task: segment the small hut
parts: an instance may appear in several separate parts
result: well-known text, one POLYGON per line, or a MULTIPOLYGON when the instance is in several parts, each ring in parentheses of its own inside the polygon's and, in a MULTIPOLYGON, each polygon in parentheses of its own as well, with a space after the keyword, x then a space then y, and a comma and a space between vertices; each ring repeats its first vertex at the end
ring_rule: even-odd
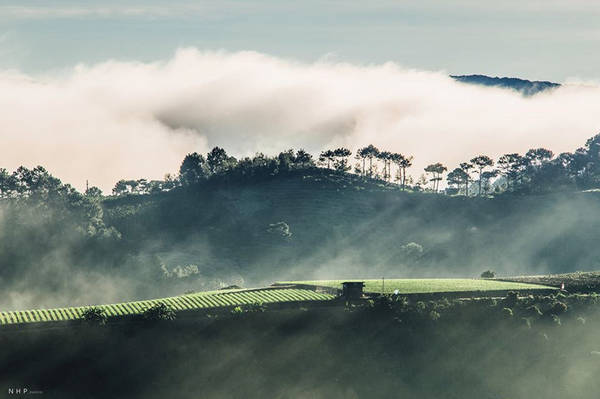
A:
POLYGON ((346 300, 360 299, 363 295, 363 290, 365 285, 364 282, 343 282, 342 285, 343 289, 342 290, 342 295, 346 300))

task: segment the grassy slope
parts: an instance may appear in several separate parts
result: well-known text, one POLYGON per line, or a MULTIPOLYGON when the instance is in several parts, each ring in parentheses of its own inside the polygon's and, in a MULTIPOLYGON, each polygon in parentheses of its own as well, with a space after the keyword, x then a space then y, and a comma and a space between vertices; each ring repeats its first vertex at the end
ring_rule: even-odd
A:
MULTIPOLYGON (((241 289, 237 290, 211 291, 158 299, 102 305, 97 306, 109 316, 115 317, 141 314, 144 310, 162 302, 170 306, 176 311, 185 311, 203 309, 211 309, 225 307, 230 307, 260 302, 264 304, 303 301, 320 301, 333 299, 332 295, 316 292, 309 290, 284 288, 280 289, 248 290, 241 289)), ((53 309, 39 309, 22 311, 0 312, 0 325, 20 323, 53 321, 72 320, 81 318, 83 313, 89 306, 84 307, 73 307, 53 309)))
MULTIPOLYGON (((509 282, 493 280, 469 279, 385 279, 385 293, 393 293, 397 288, 401 294, 452 292, 475 291, 516 290, 526 290, 545 289, 552 288, 542 285, 509 282)), ((381 292, 383 284, 381 279, 371 279, 369 280, 325 280, 282 282, 280 283, 301 284, 332 287, 341 289, 343 281, 365 281, 365 292, 381 292)))
POLYGON ((544 275, 522 276, 504 278, 502 280, 526 283, 543 284, 559 287, 563 282, 565 285, 565 289, 570 292, 595 292, 600 291, 600 272, 573 272, 575 273, 554 274, 544 275))

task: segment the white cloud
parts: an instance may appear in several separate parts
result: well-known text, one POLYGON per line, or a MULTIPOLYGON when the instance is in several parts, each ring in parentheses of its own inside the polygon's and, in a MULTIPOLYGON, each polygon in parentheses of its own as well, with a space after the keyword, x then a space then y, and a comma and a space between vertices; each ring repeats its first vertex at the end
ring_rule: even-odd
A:
POLYGON ((176 171, 183 156, 190 151, 207 151, 211 146, 220 145, 235 155, 250 155, 257 151, 272 153, 291 147, 303 147, 315 153, 324 147, 345 145, 354 149, 369 143, 391 150, 415 156, 414 175, 420 175, 425 164, 440 161, 451 167, 482 152, 495 157, 507 152, 522 152, 532 147, 545 146, 557 152, 572 151, 598 130, 597 105, 600 101, 600 87, 592 85, 568 85, 554 91, 525 98, 511 91, 458 84, 441 72, 408 70, 392 63, 380 65, 357 65, 328 61, 304 64, 252 52, 202 52, 195 49, 181 49, 170 61, 153 63, 109 62, 90 66, 78 66, 60 76, 29 76, 14 72, 0 73, 0 133, 2 140, 0 158, 3 167, 43 164, 59 177, 81 188, 86 179, 109 190, 118 178, 160 178, 164 173, 176 171))

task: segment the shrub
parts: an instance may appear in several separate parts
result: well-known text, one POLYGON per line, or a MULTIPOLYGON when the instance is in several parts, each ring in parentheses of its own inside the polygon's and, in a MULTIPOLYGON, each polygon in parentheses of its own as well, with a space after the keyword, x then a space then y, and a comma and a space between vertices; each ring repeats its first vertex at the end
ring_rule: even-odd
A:
POLYGON ((231 315, 235 316, 239 316, 243 314, 244 312, 244 311, 241 306, 236 306, 230 311, 231 315))
POLYGON ((514 291, 509 291, 511 292, 508 292, 506 297, 504 300, 504 301, 507 306, 512 308, 513 307, 518 303, 518 293, 514 291))
POLYGON ((568 308, 566 304, 562 302, 556 302, 552 307, 550 310, 552 314, 557 315, 561 314, 567 311, 568 308))
POLYGON ((445 309, 451 307, 451 304, 447 297, 445 297, 438 301, 437 302, 437 307, 443 309, 445 309))
POLYGON ((261 302, 258 301, 245 305, 243 309, 245 312, 252 313, 261 313, 265 311, 266 310, 266 306, 261 302))
POLYGON ((378 312, 387 312, 392 310, 393 308, 393 304, 394 300, 391 296, 385 295, 380 295, 373 299, 373 310, 377 311, 378 312))
POLYGON ((558 292, 555 294, 555 298, 558 299, 563 299, 567 298, 567 294, 566 296, 563 292, 558 292))
POLYGON ((291 239, 292 235, 292 233, 289 226, 286 222, 280 221, 281 222, 273 223, 268 225, 267 232, 275 236, 277 236, 287 240, 291 239))
POLYGON ((439 319, 441 314, 434 310, 431 310, 429 313, 429 318, 433 321, 435 321, 439 319))
POLYGON ((404 310, 409 306, 409 302, 407 298, 404 296, 395 295, 393 298, 394 304, 394 305, 397 309, 404 310))
POLYGON ((482 300, 482 301, 490 307, 496 307, 498 303, 498 302, 496 298, 486 298, 482 300))
POLYGON ((487 270, 481 273, 481 278, 495 278, 496 274, 494 271, 490 270, 487 270))
POLYGON ((88 324, 103 325, 107 322, 107 317, 103 309, 96 307, 91 307, 83 311, 82 319, 88 324))
POLYGON ((541 311, 537 305, 531 305, 533 306, 529 306, 526 310, 525 313, 527 316, 528 317, 538 318, 543 315, 541 311))
MULTIPOLYGON (((358 306, 362 309, 368 310, 372 310, 375 306, 375 304, 373 300, 372 299, 368 299, 358 306)), ((345 304, 345 310, 350 311, 352 310, 357 306, 347 301, 345 304)))
POLYGON ((170 321, 175 319, 176 317, 175 311, 169 306, 162 302, 160 302, 145 310, 142 314, 142 319, 149 321, 170 321))

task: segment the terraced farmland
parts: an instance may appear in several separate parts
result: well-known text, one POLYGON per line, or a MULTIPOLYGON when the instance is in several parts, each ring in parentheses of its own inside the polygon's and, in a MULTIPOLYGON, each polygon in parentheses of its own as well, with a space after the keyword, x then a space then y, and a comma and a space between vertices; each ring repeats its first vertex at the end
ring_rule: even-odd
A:
MULTIPOLYGON (((366 293, 379 293, 383 289, 385 293, 391 293, 397 290, 402 294, 425 294, 463 292, 475 292, 521 290, 529 291, 555 289, 551 287, 541 285, 492 280, 470 279, 386 279, 384 286, 381 279, 365 280, 322 280, 283 282, 275 283, 273 287, 261 289, 237 289, 203 292, 164 298, 94 306, 101 309, 110 318, 117 318, 142 314, 147 309, 162 302, 177 312, 228 308, 260 302, 264 304, 312 301, 325 301, 334 299, 336 295, 320 292, 315 292, 313 287, 327 287, 341 289, 343 281, 364 281, 366 293)), ((92 306, 73 307, 0 312, 0 325, 65 321, 81 319, 84 311, 92 306)))
MULTIPOLYGON (((323 301, 333 299, 334 296, 303 289, 283 288, 250 290, 239 289, 220 291, 201 292, 192 294, 156 299, 95 306, 105 311, 107 317, 120 317, 141 314, 147 309, 159 303, 165 303, 176 311, 187 311, 233 307, 260 302, 264 304, 277 303, 312 301, 323 301)), ((0 325, 40 322, 75 320, 81 318, 83 312, 91 306, 84 306, 80 307, 74 307, 50 309, 39 309, 19 311, 0 312, 0 325)))
POLYGON ((305 281, 279 282, 274 285, 284 285, 295 284, 313 286, 329 287, 341 289, 343 281, 361 281, 365 282, 364 292, 379 293, 383 291, 388 294, 398 290, 400 294, 417 294, 462 292, 477 291, 540 290, 556 289, 555 288, 536 284, 519 283, 494 280, 472 279, 385 279, 385 282, 381 279, 351 280, 319 280, 305 281))

